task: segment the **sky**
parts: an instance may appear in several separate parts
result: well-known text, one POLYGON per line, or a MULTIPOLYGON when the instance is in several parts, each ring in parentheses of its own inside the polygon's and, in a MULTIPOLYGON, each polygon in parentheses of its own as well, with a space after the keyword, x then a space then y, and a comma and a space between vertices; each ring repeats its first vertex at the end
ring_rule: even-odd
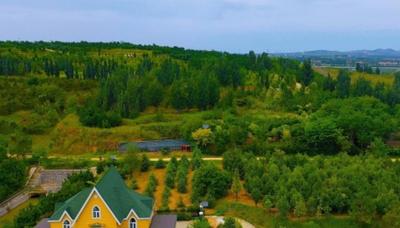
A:
POLYGON ((87 41, 123 41, 139 44, 154 44, 199 49, 216 50, 243 53, 252 50, 259 52, 286 52, 316 50, 348 50, 390 48, 400 50, 400 0, 0 0, 0 40, 6 40, 87 41))

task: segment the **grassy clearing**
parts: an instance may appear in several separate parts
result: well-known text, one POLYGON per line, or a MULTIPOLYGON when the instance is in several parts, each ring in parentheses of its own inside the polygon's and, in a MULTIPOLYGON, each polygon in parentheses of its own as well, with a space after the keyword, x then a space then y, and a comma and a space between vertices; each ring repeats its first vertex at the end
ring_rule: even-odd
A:
POLYGON ((125 120, 123 125, 118 127, 108 129, 92 128, 82 126, 77 115, 70 114, 63 119, 60 123, 59 122, 51 133, 52 146, 51 151, 56 154, 78 154, 91 153, 99 151, 115 151, 120 142, 129 141, 137 141, 147 139, 153 139, 166 138, 178 133, 177 131, 180 122, 162 122, 138 124, 129 120, 125 120))
POLYGON ((191 112, 179 113, 169 110, 164 110, 163 114, 158 114, 153 112, 149 113, 145 113, 134 119, 124 119, 122 125, 117 127, 106 129, 86 127, 81 124, 78 116, 74 114, 70 114, 60 121, 48 135, 43 135, 36 138, 39 145, 46 147, 47 144, 52 154, 57 154, 66 155, 64 154, 77 155, 107 151, 115 151, 120 142, 158 139, 167 138, 179 138, 180 134, 180 128, 182 124, 186 119, 195 118, 202 118, 210 112, 191 112))
POLYGON ((31 204, 35 205, 36 204, 38 203, 38 199, 34 198, 32 198, 30 199, 24 203, 10 211, 9 213, 2 217, 0 217, 0 227, 5 227, 8 225, 6 224, 11 224, 15 216, 23 209, 27 207, 31 204))

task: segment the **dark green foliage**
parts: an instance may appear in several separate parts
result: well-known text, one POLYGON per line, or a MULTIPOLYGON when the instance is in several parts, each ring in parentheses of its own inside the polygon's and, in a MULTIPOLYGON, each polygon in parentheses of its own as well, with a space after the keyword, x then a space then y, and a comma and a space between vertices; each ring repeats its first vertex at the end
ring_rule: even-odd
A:
POLYGON ((193 225, 192 223, 192 228, 211 228, 211 226, 208 221, 208 220, 204 218, 202 218, 194 220, 193 225))
POLYGON ((131 181, 131 187, 133 190, 137 190, 139 187, 135 178, 132 178, 131 181))
POLYGON ((350 95, 350 91, 351 79, 348 72, 349 71, 341 70, 340 69, 339 74, 337 79, 336 92, 338 97, 341 98, 345 98, 349 96, 350 95))
POLYGON ((201 166, 203 162, 202 158, 202 154, 201 150, 196 147, 197 148, 194 148, 192 155, 191 164, 192 170, 194 170, 200 168, 200 166, 201 166))
POLYGON ((96 166, 96 172, 98 175, 103 173, 105 170, 106 166, 106 162, 104 161, 99 161, 96 166))
POLYGON ((158 182, 154 174, 152 174, 154 173, 150 174, 147 186, 146 187, 145 192, 144 192, 147 196, 152 197, 153 197, 155 191, 158 184, 158 182))
POLYGON ((384 157, 388 155, 390 150, 389 146, 384 143, 381 138, 375 138, 371 143, 367 151, 369 152, 367 153, 377 156, 384 157))
MULTIPOLYGON (((145 111, 158 110, 154 122, 174 122, 176 127, 166 130, 156 124, 141 125, 143 131, 158 131, 162 138, 172 135, 192 142, 192 133, 207 123, 212 133, 212 141, 204 148, 204 153, 223 156, 224 171, 203 161, 201 151, 195 147, 190 163, 185 156, 179 162, 173 157, 168 164, 162 203, 166 211, 170 190, 175 187, 182 193, 187 192, 187 178, 190 166, 195 172, 193 178, 193 204, 205 199, 212 205, 230 190, 236 194, 240 191, 242 178, 243 186, 257 205, 261 203, 268 208, 278 208, 281 215, 293 214, 298 217, 332 213, 349 214, 359 222, 370 224, 373 218, 382 218, 388 227, 397 222, 399 205, 399 163, 388 160, 397 152, 384 143, 398 140, 400 109, 400 73, 395 74, 392 86, 382 83, 373 83, 364 77, 352 82, 350 72, 341 69, 337 78, 322 75, 313 70, 311 62, 272 57, 265 53, 235 54, 153 46, 144 46, 125 43, 0 42, 0 75, 8 77, 0 77, 0 169, 0 198, 5 198, 22 187, 26 170, 24 156, 32 153, 32 138, 48 133, 65 115, 77 113, 83 126, 110 128, 122 124, 122 118, 135 118, 145 111), (194 111, 178 116, 161 113, 170 108, 194 111), (123 55, 114 55, 115 49, 123 55), (7 152, 16 157, 7 158, 7 152), (309 157, 300 154, 314 155, 309 157)), ((114 163, 128 180, 136 170, 149 171, 150 162, 147 156, 139 157, 133 150, 114 163)), ((29 162, 47 167, 84 167, 94 165, 92 161, 55 158, 48 159, 43 151, 35 149, 29 162)), ((49 214, 56 199, 52 199, 38 207, 29 207, 29 211, 17 218, 17 227, 30 226, 40 217, 49 214)), ((152 174, 145 192, 149 195, 153 195, 158 182, 152 174)), ((358 63, 356 71, 372 73, 371 66, 358 63)), ((101 173, 109 163, 99 161, 96 172, 101 173)), ((166 165, 160 159, 154 167, 162 169, 166 165)), ((137 188, 134 177, 131 181, 132 188, 137 188)), ((69 188, 68 196, 76 189, 69 188)), ((80 190, 84 185, 73 185, 80 190)), ((144 138, 153 137, 143 133, 144 138)), ((162 150, 164 156, 170 151, 162 150)))
POLYGON ((395 189, 399 189, 399 182, 395 181, 400 166, 384 158, 357 156, 351 156, 343 154, 332 157, 324 157, 318 156, 310 157, 302 155, 289 156, 279 153, 275 153, 264 162, 257 160, 250 160, 246 161, 245 187, 256 202, 260 196, 269 202, 267 207, 277 207, 281 215, 285 216, 289 213, 293 213, 298 216, 337 213, 349 213, 357 220, 364 223, 370 224, 374 217, 383 215, 400 201, 395 189))
POLYGON ((141 162, 139 157, 137 151, 128 149, 128 151, 122 158, 120 163, 119 161, 118 167, 121 175, 125 177, 128 177, 132 175, 134 171, 139 170, 141 167, 141 162))
POLYGON ((177 184, 177 188, 178 192, 182 193, 186 193, 187 191, 187 176, 189 171, 190 165, 190 163, 186 156, 183 156, 180 161, 178 167, 176 177, 177 184))
POLYGON ((172 157, 170 161, 167 166, 165 181, 165 185, 172 189, 175 187, 176 174, 178 166, 178 163, 175 157, 172 157))
POLYGON ((169 198, 171 194, 171 190, 167 185, 164 189, 164 190, 162 194, 161 210, 165 210, 164 211, 169 209, 169 198))
POLYGON ((393 131, 396 125, 389 113, 389 108, 377 99, 366 97, 360 98, 353 98, 341 100, 332 100, 328 102, 319 110, 312 115, 310 119, 310 124, 317 124, 323 132, 311 133, 313 128, 311 125, 306 130, 311 138, 306 138, 306 140, 319 140, 319 146, 323 149, 326 147, 321 144, 327 143, 328 151, 334 151, 333 148, 342 145, 341 147, 343 150, 343 140, 347 140, 353 148, 353 152, 356 152, 356 149, 366 148, 374 138, 378 137, 382 138, 386 138, 389 133, 393 131), (342 140, 341 135, 345 136, 346 138, 342 140))
POLYGON ((353 92, 352 90, 353 96, 372 96, 373 94, 373 88, 370 81, 367 80, 363 78, 361 78, 357 80, 353 88, 353 92))
POLYGON ((23 187, 26 177, 26 166, 23 161, 11 158, 4 158, 4 148, 0 148, 3 152, 0 151, 3 155, 2 154, 3 159, 0 160, 0 200, 3 201, 9 196, 14 193, 18 190, 23 187))
POLYGON ((155 164, 155 168, 157 169, 161 169, 165 168, 165 163, 162 158, 159 158, 155 164))
POLYGON ((166 60, 162 62, 159 69, 157 70, 156 75, 159 82, 164 86, 171 85, 173 81, 179 79, 180 73, 180 65, 170 59, 166 59, 166 60))
POLYGON ((142 155, 141 165, 140 170, 142 172, 147 172, 149 169, 151 164, 150 160, 147 155, 143 154, 145 155, 142 155))
POLYGON ((239 172, 240 171, 236 170, 233 175, 232 189, 231 187, 232 192, 236 195, 235 196, 236 202, 238 199, 239 194, 242 189, 242 185, 240 181, 240 177, 239 172))
POLYGON ((303 82, 304 85, 307 86, 310 84, 313 79, 313 72, 311 62, 310 60, 307 60, 303 62, 302 71, 300 78, 300 81, 303 82))
POLYGON ((218 225, 218 228, 240 228, 242 227, 238 221, 235 220, 237 219, 230 217, 225 217, 224 219, 224 223, 220 225, 218 225))
POLYGON ((80 120, 84 125, 92 127, 99 127, 108 128, 120 125, 120 124, 122 120, 120 116, 116 113, 112 112, 105 112, 99 108, 96 104, 88 102, 84 107, 82 107, 78 113, 80 118, 80 120))
MULTIPOLYGON (((357 72, 363 72, 371 74, 373 73, 373 68, 366 63, 358 63, 360 62, 356 63, 356 67, 355 68, 357 72)), ((380 74, 380 70, 377 66, 375 70, 376 74, 380 74)))
POLYGON ((257 205, 259 201, 263 198, 262 191, 261 193, 262 185, 263 185, 260 178, 258 177, 254 177, 250 179, 249 179, 247 183, 247 188, 249 189, 250 193, 251 196, 255 203, 255 205, 257 205))
POLYGON ((233 174, 237 171, 239 172, 240 177, 243 177, 244 175, 244 160, 243 156, 242 151, 238 150, 239 149, 235 149, 233 150, 229 150, 224 153, 223 158, 223 168, 233 174))
POLYGON ((209 163, 205 164, 195 171, 192 182, 192 202, 197 202, 204 197, 208 198, 209 202, 212 199, 218 199, 225 196, 228 192, 231 186, 232 180, 230 175, 225 171, 221 170, 214 165, 209 163))
POLYGON ((34 206, 32 204, 18 213, 14 220, 14 227, 31 227, 35 226, 40 219, 45 216, 52 212, 56 203, 64 201, 71 197, 86 187, 89 187, 89 183, 94 181, 93 175, 88 171, 71 175, 65 182, 64 182, 60 191, 56 193, 49 193, 47 196, 40 199, 38 204, 34 206))
POLYGON ((345 145, 343 145, 345 139, 342 134, 343 130, 337 127, 337 125, 333 119, 322 118, 317 120, 311 120, 307 122, 304 127, 304 137, 306 142, 309 149, 309 153, 314 154, 322 153, 327 154, 335 154, 342 150, 345 145))
POLYGON ((164 157, 165 156, 169 155, 171 151, 170 150, 169 148, 163 148, 161 149, 161 153, 164 157))
POLYGON ((32 150, 32 137, 20 131, 17 131, 17 132, 11 135, 9 142, 9 151, 10 153, 15 155, 24 157, 26 154, 31 152, 32 150))

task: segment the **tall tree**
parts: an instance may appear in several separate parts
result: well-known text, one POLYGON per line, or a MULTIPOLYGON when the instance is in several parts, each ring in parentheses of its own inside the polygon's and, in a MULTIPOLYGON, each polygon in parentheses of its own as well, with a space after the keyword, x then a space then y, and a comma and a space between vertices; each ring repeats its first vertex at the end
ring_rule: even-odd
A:
POLYGON ((308 86, 311 82, 313 79, 313 71, 312 67, 311 60, 307 60, 303 62, 302 71, 300 81, 302 81, 305 86, 308 86))
POLYGON ((231 189, 235 196, 236 202, 238 199, 239 194, 242 189, 242 185, 241 185, 239 172, 240 171, 236 170, 233 177, 232 189, 231 189))
POLYGON ((345 98, 349 96, 350 92, 351 79, 349 75, 349 72, 345 70, 340 70, 339 73, 337 81, 336 91, 339 98, 345 98))

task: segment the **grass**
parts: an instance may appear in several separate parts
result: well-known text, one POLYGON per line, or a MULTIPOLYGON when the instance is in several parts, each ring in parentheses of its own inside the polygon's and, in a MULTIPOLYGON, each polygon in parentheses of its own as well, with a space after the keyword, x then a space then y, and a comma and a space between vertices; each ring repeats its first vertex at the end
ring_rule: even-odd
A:
POLYGON ((179 113, 169 110, 164 110, 163 114, 157 114, 153 112, 149 112, 144 113, 135 119, 124 119, 122 125, 117 127, 106 129, 86 127, 81 124, 78 116, 74 114, 70 114, 60 121, 48 135, 35 136, 34 138, 39 145, 46 147, 50 147, 51 154, 55 154, 66 155, 64 154, 77 155, 106 151, 115 151, 120 142, 146 140, 168 138, 179 138, 180 134, 180 128, 186 118, 201 118, 209 112, 191 112, 179 113))
POLYGON ((7 214, 2 217, 0 217, 0 227, 5 227, 12 222, 15 216, 23 209, 27 207, 31 204, 33 204, 33 205, 38 203, 38 199, 32 198, 30 199, 24 203, 20 205, 12 210, 7 214))
POLYGON ((216 208, 216 213, 222 215, 236 217, 243 219, 249 222, 254 225, 258 228, 271 227, 306 228, 333 228, 362 227, 350 218, 346 216, 325 216, 318 218, 305 218, 293 220, 293 219, 282 218, 277 215, 270 212, 261 207, 257 207, 235 202, 229 202, 225 200, 220 200, 216 208))

